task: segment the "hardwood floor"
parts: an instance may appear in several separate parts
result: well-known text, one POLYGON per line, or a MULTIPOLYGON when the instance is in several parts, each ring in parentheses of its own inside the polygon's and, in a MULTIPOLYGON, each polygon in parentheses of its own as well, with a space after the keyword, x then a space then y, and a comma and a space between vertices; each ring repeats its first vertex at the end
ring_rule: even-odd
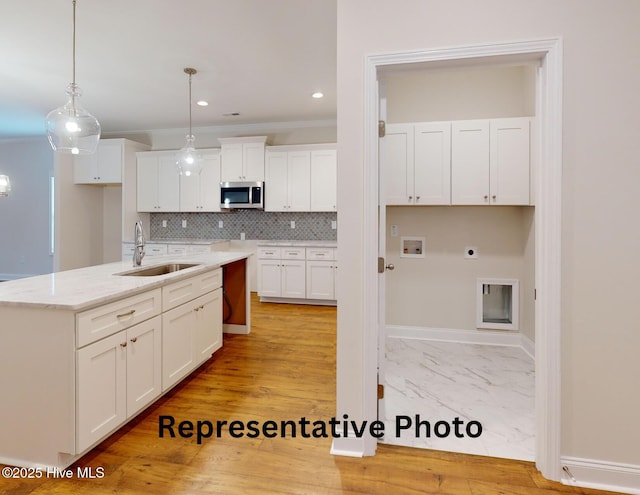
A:
POLYGON ((254 296, 252 312, 252 332, 249 336, 225 335, 223 348, 188 379, 72 466, 73 479, 0 480, 0 494, 151 494, 444 494, 485 495, 489 494, 546 495, 565 493, 602 494, 606 492, 568 487, 543 479, 531 463, 382 445, 374 457, 354 458, 331 456, 329 438, 267 438, 261 434, 256 438, 232 438, 226 426, 219 437, 204 438, 200 445, 195 438, 179 438, 177 424, 182 421, 227 421, 258 422, 307 419, 328 421, 335 413, 336 308, 261 303, 254 296), (176 437, 159 438, 159 416, 174 416, 176 437), (102 468, 105 476, 93 479, 78 479, 77 470, 90 467, 99 477, 102 468))

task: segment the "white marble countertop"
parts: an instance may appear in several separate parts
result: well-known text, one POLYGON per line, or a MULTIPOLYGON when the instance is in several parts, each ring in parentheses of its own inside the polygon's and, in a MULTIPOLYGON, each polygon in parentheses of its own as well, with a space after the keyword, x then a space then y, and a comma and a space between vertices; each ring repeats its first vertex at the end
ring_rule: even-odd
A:
POLYGON ((122 272, 128 272, 135 269, 130 261, 122 261, 14 280, 0 283, 0 310, 5 306, 22 306, 38 308, 63 309, 77 311, 86 309, 165 285, 172 282, 198 274, 203 273, 232 262, 247 258, 253 254, 249 252, 228 252, 224 251, 198 254, 157 256, 147 260, 143 259, 141 269, 173 262, 185 263, 187 262, 200 263, 196 266, 164 275, 152 276, 123 276, 118 274, 122 272))
POLYGON ((337 241, 329 241, 311 240, 307 241, 299 240, 286 240, 281 241, 275 240, 277 241, 261 241, 257 242, 257 246, 263 246, 298 247, 324 247, 333 248, 337 247, 337 241))
MULTIPOLYGON (((145 244, 185 244, 202 245, 215 244, 229 242, 228 239, 177 239, 174 238, 170 239, 159 239, 145 240, 145 244)), ((134 241, 123 241, 126 243, 134 244, 134 241)))

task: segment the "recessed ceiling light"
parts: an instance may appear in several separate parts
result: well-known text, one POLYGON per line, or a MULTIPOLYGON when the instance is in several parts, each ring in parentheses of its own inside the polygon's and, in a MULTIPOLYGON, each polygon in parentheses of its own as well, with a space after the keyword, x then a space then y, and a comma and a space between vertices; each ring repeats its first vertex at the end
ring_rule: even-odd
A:
POLYGON ((324 96, 322 92, 314 92, 311 96, 313 97, 311 98, 319 99, 323 97, 324 96))
POLYGON ((197 100, 197 105, 200 106, 204 107, 208 106, 208 102, 204 100, 199 100, 198 102, 197 100))

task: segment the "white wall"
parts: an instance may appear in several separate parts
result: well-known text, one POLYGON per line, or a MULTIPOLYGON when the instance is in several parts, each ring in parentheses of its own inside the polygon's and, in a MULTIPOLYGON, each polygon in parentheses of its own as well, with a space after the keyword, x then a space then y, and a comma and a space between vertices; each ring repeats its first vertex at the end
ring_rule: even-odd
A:
POLYGON ((53 171, 53 153, 46 138, 28 138, 0 142, 0 174, 8 175, 12 184, 12 191, 8 197, 0 198, 0 280, 3 278, 50 273, 53 267, 53 259, 49 252, 49 181, 53 171))
MULTIPOLYGON (((520 302, 521 311, 528 306, 528 315, 533 313, 533 298, 532 281, 524 280, 532 274, 526 265, 525 255, 529 231, 522 226, 530 219, 529 208, 515 207, 451 207, 447 206, 413 207, 387 207, 387 262, 394 264, 395 269, 386 275, 387 304, 386 309, 386 320, 389 325, 476 330, 476 278, 518 279, 521 285, 520 302), (424 258, 407 258, 400 255, 402 236, 425 236, 424 258), (473 260, 464 259, 464 246, 477 246, 479 257, 473 260), (398 225, 398 237, 390 236, 390 225, 398 225)), ((534 329, 530 318, 521 319, 519 329, 533 340, 534 329)))
POLYGON ((338 193, 339 197, 338 238, 341 264, 351 267, 338 273, 338 414, 348 413, 352 418, 363 415, 363 337, 365 330, 363 308, 363 198, 364 156, 363 101, 364 82, 363 59, 370 54, 537 39, 562 36, 564 51, 563 133, 562 342, 562 455, 640 466, 640 429, 636 428, 640 397, 637 391, 640 310, 640 263, 636 255, 640 232, 634 215, 640 206, 638 157, 640 153, 637 118, 640 107, 640 69, 638 62, 640 3, 634 0, 595 1, 571 0, 520 1, 502 0, 441 2, 432 0, 354 0, 338 3, 338 193))

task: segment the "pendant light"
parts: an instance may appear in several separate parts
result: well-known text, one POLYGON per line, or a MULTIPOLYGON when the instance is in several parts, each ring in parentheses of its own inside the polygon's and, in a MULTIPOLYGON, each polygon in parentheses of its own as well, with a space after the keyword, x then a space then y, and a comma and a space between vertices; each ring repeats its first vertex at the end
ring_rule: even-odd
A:
POLYGON ((180 149, 177 155, 177 166, 180 175, 185 176, 199 175, 202 170, 201 157, 195 148, 194 145, 195 138, 192 133, 192 120, 191 109, 192 105, 191 92, 191 83, 192 75, 196 74, 198 70, 191 68, 184 68, 184 72, 189 75, 189 133, 186 137, 186 143, 184 147, 180 149))
POLYGON ((11 191, 11 184, 8 176, 6 175, 0 175, 0 197, 4 197, 8 196, 10 191, 11 191))
POLYGON ((72 72, 72 81, 68 86, 66 90, 69 99, 65 105, 50 112, 46 118, 46 130, 49 141, 54 151, 63 153, 80 154, 91 154, 95 152, 100 138, 101 127, 97 119, 82 107, 78 101, 82 94, 81 90, 76 83, 76 0, 73 0, 73 32, 72 43, 73 47, 72 72))

